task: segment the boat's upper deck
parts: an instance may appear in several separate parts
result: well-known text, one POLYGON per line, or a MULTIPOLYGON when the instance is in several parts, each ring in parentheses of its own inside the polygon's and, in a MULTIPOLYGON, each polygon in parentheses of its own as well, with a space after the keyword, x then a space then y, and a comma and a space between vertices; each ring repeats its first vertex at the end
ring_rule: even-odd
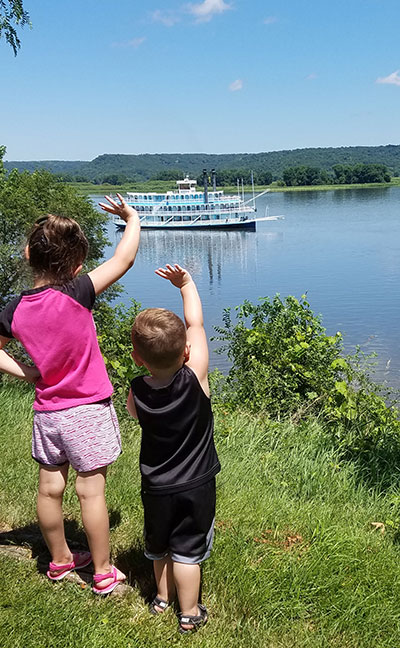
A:
POLYGON ((178 191, 168 191, 164 193, 150 192, 127 192, 127 196, 128 202, 139 206, 154 205, 160 206, 162 204, 166 206, 172 205, 199 205, 212 204, 220 206, 228 202, 230 207, 239 207, 241 200, 240 195, 224 195, 223 190, 212 190, 207 192, 207 201, 206 203, 205 192, 197 190, 197 182, 186 177, 184 180, 177 180, 178 191))

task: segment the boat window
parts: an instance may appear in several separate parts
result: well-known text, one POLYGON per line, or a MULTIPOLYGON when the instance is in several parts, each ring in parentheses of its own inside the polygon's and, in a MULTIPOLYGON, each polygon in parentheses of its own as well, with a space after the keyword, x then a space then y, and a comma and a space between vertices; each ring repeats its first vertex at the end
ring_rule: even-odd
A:
POLYGON ((200 210, 200 206, 198 204, 196 207, 196 210, 200 211, 198 210, 200 210))

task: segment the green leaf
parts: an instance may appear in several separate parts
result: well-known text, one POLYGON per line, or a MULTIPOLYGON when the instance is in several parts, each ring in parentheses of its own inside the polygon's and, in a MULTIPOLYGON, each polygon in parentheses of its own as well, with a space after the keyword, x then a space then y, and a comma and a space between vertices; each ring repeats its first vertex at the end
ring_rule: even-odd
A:
POLYGON ((336 382, 335 383, 335 387, 336 391, 344 395, 345 396, 347 396, 348 392, 348 387, 346 382, 344 381, 338 381, 336 382))

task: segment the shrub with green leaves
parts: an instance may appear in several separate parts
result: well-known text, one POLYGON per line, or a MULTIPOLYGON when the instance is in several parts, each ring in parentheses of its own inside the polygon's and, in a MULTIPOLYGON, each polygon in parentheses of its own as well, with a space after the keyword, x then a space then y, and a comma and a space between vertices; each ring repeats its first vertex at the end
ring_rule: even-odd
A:
POLYGON ((236 322, 232 320, 230 308, 223 311, 223 327, 217 327, 218 339, 224 343, 220 350, 227 353, 233 364, 227 378, 235 404, 243 404, 254 410, 267 412, 274 417, 292 415, 302 407, 311 410, 318 404, 342 377, 343 369, 341 356, 342 338, 340 332, 333 336, 327 336, 319 318, 315 316, 304 296, 299 300, 290 296, 283 300, 277 294, 273 299, 263 298, 258 305, 246 301, 236 309, 236 322))
POLYGON ((222 327, 217 327, 218 338, 224 344, 218 351, 226 353, 233 364, 226 378, 216 373, 211 381, 215 398, 233 405, 263 413, 272 418, 290 417, 296 422, 313 414, 321 417, 330 429, 334 442, 347 455, 374 464, 376 473, 384 466, 400 460, 400 425, 397 408, 387 404, 388 395, 370 379, 360 353, 344 357, 341 333, 328 337, 319 317, 313 313, 304 295, 299 300, 291 296, 283 300, 277 294, 273 299, 263 298, 258 305, 246 301, 236 308, 236 318, 233 322, 230 309, 224 310, 222 327))
POLYGON ((105 362, 108 374, 113 385, 116 398, 116 403, 120 410, 125 403, 129 388, 130 381, 137 375, 143 374, 143 370, 136 366, 131 356, 132 347, 131 338, 131 331, 133 322, 140 309, 140 304, 132 299, 130 307, 120 304, 112 306, 105 302, 100 302, 94 311, 94 315, 100 348, 105 362))

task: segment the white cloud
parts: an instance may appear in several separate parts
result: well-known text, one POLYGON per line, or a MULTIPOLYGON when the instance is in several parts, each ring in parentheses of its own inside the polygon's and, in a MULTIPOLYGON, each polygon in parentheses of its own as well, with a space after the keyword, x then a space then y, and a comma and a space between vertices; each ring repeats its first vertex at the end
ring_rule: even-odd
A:
POLYGON ((229 85, 229 90, 232 92, 240 91, 243 87, 243 82, 241 79, 237 79, 229 85))
POLYGON ((146 37, 137 37, 128 42, 128 45, 136 49, 140 47, 146 39, 146 37))
POLYGON ((138 49, 143 43, 146 39, 146 37, 138 37, 129 41, 123 42, 117 42, 113 43, 114 48, 115 47, 126 48, 131 48, 138 49))
POLYGON ((264 24, 269 25, 277 22, 278 18, 274 16, 270 16, 266 18, 265 17, 264 22, 263 20, 264 24))
POLYGON ((400 70, 397 70, 391 74, 386 77, 381 77, 376 80, 376 83, 381 84, 390 84, 400 86, 400 70))
POLYGON ((223 0, 203 0, 205 1, 195 4, 191 4, 187 6, 187 10, 196 17, 197 20, 203 22, 209 21, 216 14, 221 14, 228 10, 232 8, 230 4, 228 4, 223 0))
POLYGON ((313 73, 308 74, 305 78, 307 80, 315 80, 317 78, 317 74, 313 73))
POLYGON ((181 19, 177 12, 171 10, 163 11, 157 9, 157 10, 153 11, 151 15, 153 21, 162 23, 165 27, 171 27, 178 23, 181 19))

